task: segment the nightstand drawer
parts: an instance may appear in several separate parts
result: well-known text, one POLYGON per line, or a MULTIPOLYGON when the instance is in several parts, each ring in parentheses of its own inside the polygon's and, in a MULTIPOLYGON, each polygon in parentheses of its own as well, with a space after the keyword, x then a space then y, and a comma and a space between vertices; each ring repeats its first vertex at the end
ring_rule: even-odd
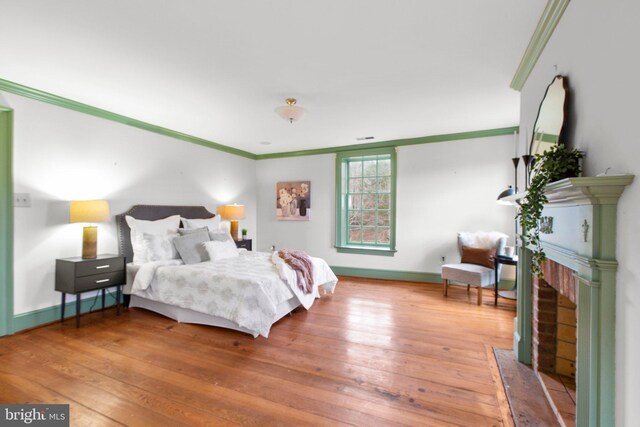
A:
POLYGON ((252 250, 252 240, 250 239, 245 239, 243 240, 239 240, 235 241, 236 247, 238 248, 242 248, 246 249, 250 251, 252 250))
POLYGON ((120 271, 112 272, 92 275, 90 276, 78 277, 75 282, 75 291, 76 293, 113 286, 122 285, 125 281, 125 274, 124 269, 120 271))
POLYGON ((85 261, 76 265, 75 273, 75 277, 79 277, 112 272, 125 271, 124 258, 120 257, 116 257, 116 258, 85 261))

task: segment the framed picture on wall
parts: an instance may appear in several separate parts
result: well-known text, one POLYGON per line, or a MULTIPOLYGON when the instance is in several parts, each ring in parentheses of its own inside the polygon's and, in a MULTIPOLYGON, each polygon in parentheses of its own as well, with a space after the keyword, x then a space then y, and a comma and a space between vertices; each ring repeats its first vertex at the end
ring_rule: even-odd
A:
POLYGON ((276 219, 286 221, 306 221, 310 220, 311 208, 311 190, 310 181, 293 181, 289 182, 278 182, 276 185, 276 219))

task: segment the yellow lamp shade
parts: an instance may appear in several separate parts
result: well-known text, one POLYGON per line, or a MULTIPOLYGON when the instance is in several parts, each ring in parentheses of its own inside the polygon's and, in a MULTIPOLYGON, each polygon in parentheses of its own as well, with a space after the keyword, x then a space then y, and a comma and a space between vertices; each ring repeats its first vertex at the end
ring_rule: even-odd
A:
POLYGON ((244 205, 233 204, 231 205, 226 205, 218 207, 217 211, 223 219, 228 220, 235 221, 240 220, 245 218, 245 209, 244 205))
POLYGON ((70 201, 70 223, 90 223, 105 222, 109 221, 109 203, 105 200, 85 200, 81 201, 70 201))

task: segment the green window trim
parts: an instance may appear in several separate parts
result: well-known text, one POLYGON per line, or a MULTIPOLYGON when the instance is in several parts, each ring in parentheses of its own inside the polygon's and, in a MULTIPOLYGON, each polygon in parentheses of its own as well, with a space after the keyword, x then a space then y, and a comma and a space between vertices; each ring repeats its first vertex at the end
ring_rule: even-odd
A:
POLYGON ((395 146, 384 148, 349 151, 337 153, 336 158, 336 240, 335 246, 338 252, 344 253, 365 254, 388 256, 393 256, 396 251, 396 194, 397 158, 395 146), (364 238, 364 232, 369 229, 373 230, 374 242, 361 242, 364 238), (375 174, 365 172, 365 163, 375 161, 375 174), (366 180, 375 181, 374 191, 367 191, 364 184, 366 180), (354 213, 361 220, 356 224, 349 224, 350 212, 354 213), (375 206, 366 207, 364 199, 368 196, 375 200, 375 206), (360 238, 353 242, 350 231, 356 231, 360 230, 360 238), (364 225, 364 215, 374 218, 373 224, 364 225), (389 237, 389 243, 377 241, 387 233, 389 237), (389 171, 381 167, 385 160, 389 160, 389 171), (387 208, 380 208, 381 199, 387 208), (352 172, 359 169, 357 163, 362 163, 359 172, 352 172), (362 189, 357 189, 361 181, 362 189), (356 185, 350 184, 353 179, 356 185), (348 203, 351 196, 352 204, 348 203), (352 171, 350 165, 355 166, 352 171), (354 199, 360 202, 353 203, 354 199), (355 209, 349 206, 357 206, 355 209))
POLYGON ((356 254, 367 255, 371 255, 388 256, 393 257, 398 250, 392 249, 361 246, 356 247, 354 246, 336 246, 337 252, 342 253, 356 254))
POLYGON ((0 104, 0 336, 12 334, 13 330, 13 228, 13 191, 12 166, 13 110, 0 104))

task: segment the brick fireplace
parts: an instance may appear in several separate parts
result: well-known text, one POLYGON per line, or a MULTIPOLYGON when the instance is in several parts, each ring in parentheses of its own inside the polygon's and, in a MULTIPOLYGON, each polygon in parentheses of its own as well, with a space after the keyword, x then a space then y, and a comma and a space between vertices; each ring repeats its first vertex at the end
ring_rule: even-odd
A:
POLYGON ((576 311, 576 292, 577 284, 574 277, 575 271, 553 261, 546 260, 542 268, 544 279, 533 277, 533 344, 532 353, 534 370, 562 375, 575 379, 576 363, 577 320, 576 311))
MULTIPOLYGON (((514 349, 518 361, 532 365, 552 403, 557 396, 556 414, 565 425, 592 426, 615 426, 615 296, 617 263, 615 252, 617 204, 626 186, 633 182, 633 175, 569 178, 549 184, 545 191, 548 200, 542 213, 547 225, 539 240, 548 260, 543 266, 544 280, 531 275, 532 248, 520 239, 518 271, 518 305, 514 336, 514 349), (573 414, 558 414, 569 410, 562 402, 572 401, 573 414), (549 378, 560 378, 559 383, 548 382, 549 378)), ((519 199, 526 197, 526 193, 512 196, 511 200, 518 203, 519 199)))
POLYGON ((546 260, 542 267, 543 278, 533 276, 533 326, 532 365, 542 385, 548 399, 560 423, 565 426, 574 425, 576 412, 575 383, 577 360, 577 283, 575 278, 576 272, 551 260, 546 260))

